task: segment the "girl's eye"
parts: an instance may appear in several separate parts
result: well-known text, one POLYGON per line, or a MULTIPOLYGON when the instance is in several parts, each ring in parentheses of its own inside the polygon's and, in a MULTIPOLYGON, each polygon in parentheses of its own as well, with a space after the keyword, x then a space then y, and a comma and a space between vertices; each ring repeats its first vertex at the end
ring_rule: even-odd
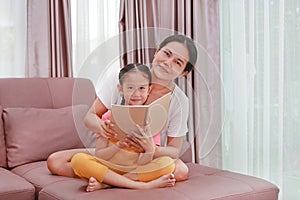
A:
POLYGON ((145 90, 147 88, 144 87, 140 87, 140 90, 145 90))
POLYGON ((132 90, 134 88, 132 86, 128 86, 128 89, 132 90))

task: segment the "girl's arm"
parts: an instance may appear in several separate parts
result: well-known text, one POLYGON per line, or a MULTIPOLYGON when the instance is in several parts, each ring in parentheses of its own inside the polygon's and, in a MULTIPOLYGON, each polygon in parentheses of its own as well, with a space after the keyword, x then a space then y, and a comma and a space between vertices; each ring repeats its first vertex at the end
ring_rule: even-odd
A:
POLYGON ((144 165, 148 163, 153 160, 154 154, 154 152, 146 152, 144 153, 140 153, 139 160, 138 158, 137 164, 140 165, 144 165))
POLYGON ((130 135, 127 139, 127 141, 129 140, 128 144, 136 147, 141 150, 140 152, 139 158, 137 162, 138 165, 144 165, 148 163, 152 160, 153 160, 155 149, 156 146, 154 142, 153 137, 150 132, 150 127, 148 126, 145 127, 145 129, 143 129, 138 125, 137 124, 138 131, 139 129, 139 134, 135 136, 137 137, 131 136, 130 135), (144 136, 141 139, 140 135, 144 136))
POLYGON ((140 153, 139 158, 137 162, 138 165, 144 165, 148 163, 153 160, 156 146, 153 140, 153 137, 149 137, 151 138, 139 139, 139 143, 142 147, 144 150, 144 152, 142 153, 140 153))
POLYGON ((100 136, 97 140, 96 148, 95 152, 95 156, 100 158, 106 160, 110 159, 115 153, 119 151, 118 148, 115 147, 115 145, 109 146, 108 147, 109 142, 108 139, 102 136, 100 136))
POLYGON ((95 152, 95 156, 102 159, 107 160, 108 160, 113 157, 116 153, 120 151, 121 148, 127 147, 129 146, 128 143, 127 143, 123 141, 119 141, 113 145, 108 146, 109 142, 108 139, 102 136, 100 136, 97 141, 97 143, 95 152))

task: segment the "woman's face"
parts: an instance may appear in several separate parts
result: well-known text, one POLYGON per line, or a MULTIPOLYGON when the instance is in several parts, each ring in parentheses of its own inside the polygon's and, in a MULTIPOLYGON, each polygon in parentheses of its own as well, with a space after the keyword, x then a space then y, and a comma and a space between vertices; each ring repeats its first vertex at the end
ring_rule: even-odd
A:
POLYGON ((125 102, 126 105, 143 105, 146 101, 150 90, 149 81, 148 77, 142 72, 127 72, 124 76, 123 83, 122 85, 118 85, 119 90, 122 95, 123 95, 125 102))
POLYGON ((173 80, 180 76, 181 75, 186 75, 187 73, 188 72, 183 72, 188 62, 189 58, 189 54, 186 45, 179 42, 174 41, 169 43, 163 47, 159 50, 156 51, 152 64, 152 71, 154 76, 159 79, 164 80, 173 80))

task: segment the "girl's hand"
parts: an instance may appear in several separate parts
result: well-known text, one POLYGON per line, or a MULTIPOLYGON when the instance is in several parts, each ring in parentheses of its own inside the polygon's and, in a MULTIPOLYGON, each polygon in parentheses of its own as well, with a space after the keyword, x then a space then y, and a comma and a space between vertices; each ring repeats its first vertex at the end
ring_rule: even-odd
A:
POLYGON ((100 120, 99 125, 100 123, 100 131, 97 133, 96 138, 98 138, 102 136, 102 137, 109 138, 113 138, 117 137, 117 135, 111 128, 113 127, 113 123, 110 122, 110 120, 104 120, 106 121, 100 120))
POLYGON ((121 140, 117 142, 116 145, 118 148, 123 148, 131 146, 130 145, 127 141, 121 140))
POLYGON ((149 125, 146 125, 144 129, 142 128, 138 125, 136 125, 138 130, 138 132, 132 132, 133 134, 133 136, 128 136, 129 143, 130 145, 135 147, 135 148, 140 150, 140 152, 145 153, 153 153, 155 150, 156 145, 155 145, 152 134, 151 134, 149 125))

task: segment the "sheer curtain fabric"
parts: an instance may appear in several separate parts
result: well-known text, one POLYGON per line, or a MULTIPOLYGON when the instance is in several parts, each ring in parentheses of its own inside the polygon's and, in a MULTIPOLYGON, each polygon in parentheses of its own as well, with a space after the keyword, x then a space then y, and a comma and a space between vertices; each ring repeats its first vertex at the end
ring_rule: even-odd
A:
POLYGON ((9 77, 25 77, 25 54, 26 24, 26 5, 25 1, 13 0, 0 0, 0 36, 0 78, 9 77))
POLYGON ((265 1, 228 1, 222 0, 220 4, 221 42, 221 68, 224 91, 223 100, 223 131, 222 135, 223 149, 223 168, 264 178, 280 186, 280 200, 298 199, 300 195, 300 138, 299 134, 300 126, 300 95, 299 91, 300 81, 300 70, 299 66, 300 60, 300 2, 295 0, 265 1))

